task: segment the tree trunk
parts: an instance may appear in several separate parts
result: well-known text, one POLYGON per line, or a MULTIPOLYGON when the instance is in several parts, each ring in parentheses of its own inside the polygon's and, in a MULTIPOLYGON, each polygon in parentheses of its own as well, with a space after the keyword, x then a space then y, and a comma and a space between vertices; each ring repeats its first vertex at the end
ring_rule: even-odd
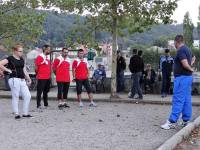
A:
POLYGON ((116 81, 116 77, 117 73, 116 75, 117 58, 117 18, 113 17, 112 33, 112 67, 111 72, 112 70, 111 75, 111 93, 110 98, 119 98, 119 96, 117 94, 116 89, 117 91, 116 85, 117 87, 116 81))

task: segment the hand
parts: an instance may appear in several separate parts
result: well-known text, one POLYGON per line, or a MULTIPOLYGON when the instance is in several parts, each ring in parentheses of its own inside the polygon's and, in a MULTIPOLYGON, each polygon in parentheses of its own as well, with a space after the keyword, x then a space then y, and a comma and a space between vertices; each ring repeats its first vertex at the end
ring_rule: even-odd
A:
POLYGON ((9 69, 7 69, 6 72, 8 72, 10 74, 13 72, 9 69))
POLYGON ((32 82, 33 81, 29 78, 27 81, 27 85, 30 86, 32 82))
POLYGON ((0 73, 0 79, 4 78, 4 74, 1 70, 0 73))
POLYGON ((77 80, 74 78, 73 77, 72 82, 75 82, 77 80))
POLYGON ((194 69, 192 67, 190 71, 193 72, 194 72, 194 69))

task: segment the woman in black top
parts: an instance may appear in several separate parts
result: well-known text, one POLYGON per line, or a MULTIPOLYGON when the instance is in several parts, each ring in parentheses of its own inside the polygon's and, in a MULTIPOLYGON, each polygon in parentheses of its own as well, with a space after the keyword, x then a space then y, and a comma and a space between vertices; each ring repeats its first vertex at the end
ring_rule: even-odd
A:
POLYGON ((27 85, 29 85, 31 84, 31 80, 25 66, 24 59, 22 58, 23 52, 23 48, 21 45, 17 45, 13 47, 13 55, 6 58, 1 61, 0 62, 0 69, 8 74, 9 74, 9 78, 8 82, 11 90, 12 96, 12 105, 13 111, 15 114, 15 119, 20 119, 21 117, 19 114, 18 106, 19 96, 20 95, 22 96, 23 100, 23 113, 22 117, 33 117, 28 113, 29 111, 29 105, 31 97, 31 95, 27 85), (4 66, 6 65, 7 67, 4 66), (27 83, 26 81, 27 79, 27 83))

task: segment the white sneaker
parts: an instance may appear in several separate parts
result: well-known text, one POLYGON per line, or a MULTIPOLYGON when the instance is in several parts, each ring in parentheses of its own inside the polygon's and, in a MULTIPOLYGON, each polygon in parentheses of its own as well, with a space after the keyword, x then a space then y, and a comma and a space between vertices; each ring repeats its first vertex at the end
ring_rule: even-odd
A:
POLYGON ((97 103, 96 105, 92 100, 91 103, 88 105, 91 107, 97 107, 97 103))
POLYGON ((81 100, 79 103, 79 107, 83 107, 84 106, 81 100))
POLYGON ((176 128, 175 127, 175 123, 171 123, 171 122, 167 120, 165 124, 161 125, 161 128, 167 130, 176 128))

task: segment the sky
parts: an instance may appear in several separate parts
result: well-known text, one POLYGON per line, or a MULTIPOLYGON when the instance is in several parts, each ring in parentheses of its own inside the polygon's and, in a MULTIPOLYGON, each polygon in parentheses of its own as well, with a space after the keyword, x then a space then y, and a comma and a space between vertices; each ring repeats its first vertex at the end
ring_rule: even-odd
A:
POLYGON ((178 6, 174 13, 175 14, 171 17, 178 22, 176 23, 182 23, 183 21, 184 16, 187 11, 190 13, 190 18, 191 16, 192 21, 196 27, 198 20, 199 12, 200 0, 181 0, 178 2, 178 6))

